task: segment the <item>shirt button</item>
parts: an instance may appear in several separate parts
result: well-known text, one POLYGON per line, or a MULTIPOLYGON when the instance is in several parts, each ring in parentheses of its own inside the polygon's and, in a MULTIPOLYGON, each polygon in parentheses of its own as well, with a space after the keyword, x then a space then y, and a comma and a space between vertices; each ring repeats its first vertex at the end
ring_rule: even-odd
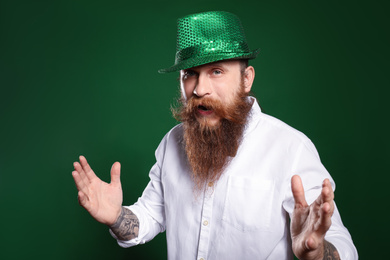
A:
POLYGON ((204 258, 200 258, 199 260, 204 260, 204 258))
POLYGON ((214 186, 213 185, 213 182, 209 182, 208 185, 210 187, 214 186))
POLYGON ((206 219, 203 223, 204 226, 207 226, 208 225, 208 221, 206 219))

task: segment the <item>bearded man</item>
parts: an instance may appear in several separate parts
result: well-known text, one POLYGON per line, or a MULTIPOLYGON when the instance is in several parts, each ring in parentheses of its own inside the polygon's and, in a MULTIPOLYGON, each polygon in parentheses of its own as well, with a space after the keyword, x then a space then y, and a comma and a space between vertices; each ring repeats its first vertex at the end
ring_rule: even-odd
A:
POLYGON ((166 231, 169 259, 293 259, 293 253, 301 259, 357 259, 357 253, 348 230, 343 225, 333 199, 334 181, 321 163, 315 147, 305 135, 275 118, 262 113, 256 99, 249 95, 255 76, 254 68, 248 65, 248 60, 256 57, 259 50, 249 51, 240 20, 235 15, 225 12, 207 12, 187 16, 178 20, 178 34, 176 60, 173 66, 160 72, 180 71, 181 98, 178 107, 172 109, 174 115, 181 123, 166 134, 156 151, 156 163, 150 171, 150 181, 141 197, 134 205, 122 207, 122 192, 120 180, 120 163, 115 163, 111 169, 111 184, 103 183, 94 173, 83 156, 74 165, 73 177, 77 186, 79 202, 96 220, 109 226, 111 233, 124 248, 148 242, 159 233, 166 231))

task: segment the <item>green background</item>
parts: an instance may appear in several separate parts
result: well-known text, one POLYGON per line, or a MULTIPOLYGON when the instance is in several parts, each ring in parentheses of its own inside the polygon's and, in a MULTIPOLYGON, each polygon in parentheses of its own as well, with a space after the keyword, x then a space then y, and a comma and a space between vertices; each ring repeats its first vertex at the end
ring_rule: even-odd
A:
POLYGON ((128 249, 121 249, 108 233, 108 228, 96 222, 78 205, 76 189, 71 176, 72 164, 80 154, 85 155, 97 174, 105 181, 109 181, 109 171, 113 162, 121 161, 125 204, 132 204, 140 195, 148 181, 148 172, 154 161, 154 151, 164 134, 177 123, 170 116, 170 105, 178 95, 177 74, 158 75, 157 70, 172 65, 174 61, 176 29, 176 19, 187 14, 210 10, 222 10, 234 12, 242 19, 251 48, 261 48, 260 56, 250 64, 257 70, 253 90, 265 112, 279 118, 306 134, 315 144, 325 165, 337 183, 336 200, 344 223, 351 233, 361 259, 386 259, 389 229, 387 223, 389 136, 388 116, 389 58, 389 32, 388 9, 384 1, 183 1, 6 1, 0 0, 0 79, 1 93, 0 164, 1 242, 0 259, 105 259, 166 259, 165 235, 161 234, 148 244, 128 249))

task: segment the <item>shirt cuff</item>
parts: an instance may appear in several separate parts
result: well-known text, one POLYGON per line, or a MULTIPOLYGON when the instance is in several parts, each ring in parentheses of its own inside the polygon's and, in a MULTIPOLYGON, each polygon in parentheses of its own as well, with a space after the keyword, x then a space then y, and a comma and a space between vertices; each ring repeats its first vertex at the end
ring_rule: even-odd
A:
POLYGON ((351 240, 341 237, 331 236, 325 236, 326 241, 327 241, 333 245, 337 250, 341 259, 346 260, 354 260, 358 259, 358 254, 356 248, 351 241, 351 240))

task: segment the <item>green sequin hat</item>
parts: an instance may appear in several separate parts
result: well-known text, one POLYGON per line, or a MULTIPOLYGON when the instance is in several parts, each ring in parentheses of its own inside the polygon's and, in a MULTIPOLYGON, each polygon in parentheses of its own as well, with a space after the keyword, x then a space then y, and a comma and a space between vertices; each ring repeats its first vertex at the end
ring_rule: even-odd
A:
POLYGON ((164 73, 182 70, 217 61, 229 59, 253 59, 257 56, 259 49, 252 51, 249 49, 241 22, 237 16, 231 13, 220 11, 212 11, 189 15, 182 18, 178 19, 177 40, 175 64, 168 68, 159 70, 160 73, 164 73))

